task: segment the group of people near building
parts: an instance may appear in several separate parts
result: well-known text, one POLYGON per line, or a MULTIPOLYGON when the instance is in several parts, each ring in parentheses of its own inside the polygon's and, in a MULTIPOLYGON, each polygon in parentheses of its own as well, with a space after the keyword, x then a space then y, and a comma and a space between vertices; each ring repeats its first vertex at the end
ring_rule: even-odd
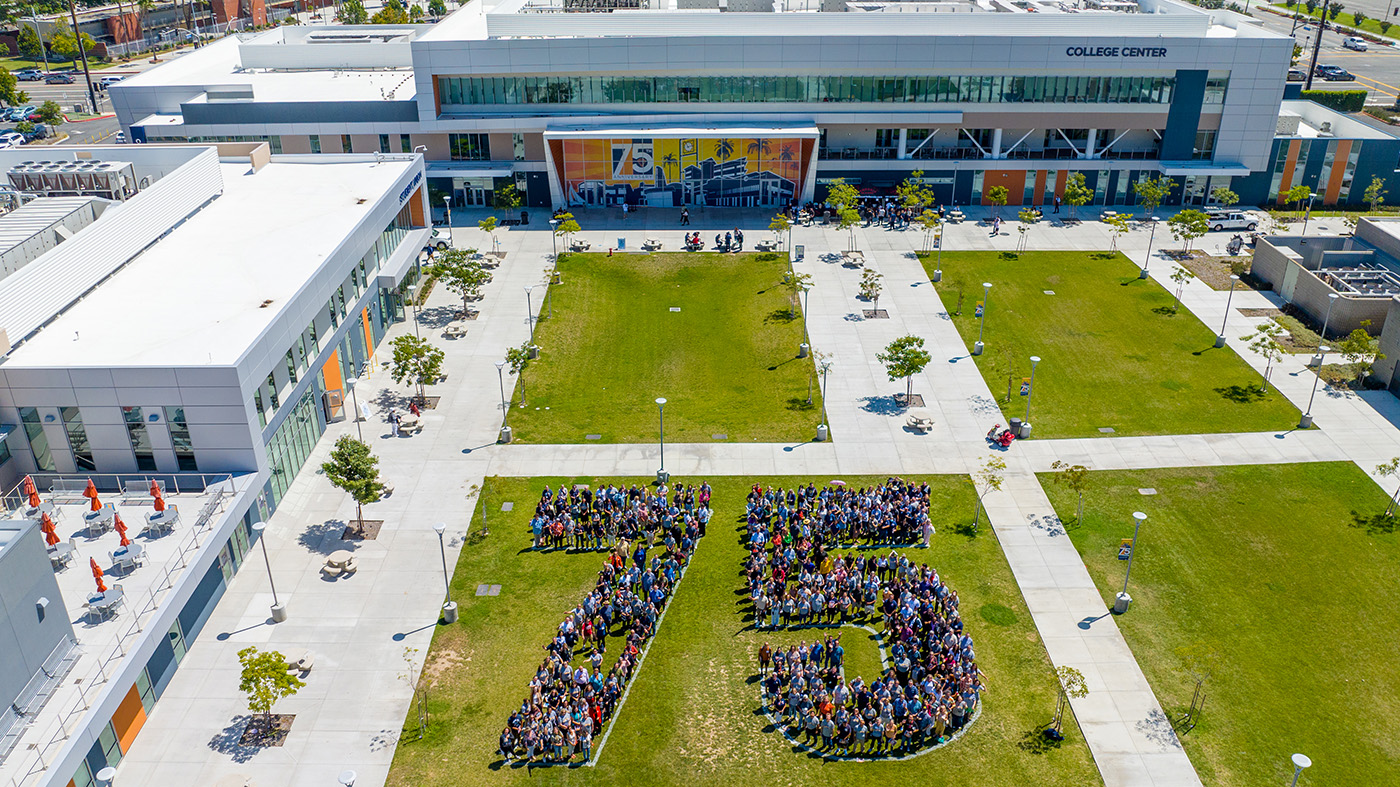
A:
MULTIPOLYGON (((587 496, 587 489, 544 491, 536 514, 563 517, 595 511, 623 511, 614 521, 638 523, 635 529, 621 529, 638 540, 620 535, 611 548, 592 591, 560 622, 554 638, 545 647, 546 655, 529 684, 529 694, 509 719, 499 738, 499 751, 508 763, 520 757, 527 765, 589 762, 594 741, 615 710, 650 638, 703 533, 699 518, 695 490, 678 486, 670 505, 663 487, 653 496, 634 486, 626 490, 611 486, 587 496), (604 667, 610 640, 621 640, 620 650, 610 667, 604 667), (654 554, 650 545, 654 536, 663 545, 654 554), (688 497, 693 503, 684 509, 688 497)), ((708 487, 703 496, 708 504, 708 487)))
POLYGON ((595 491, 585 486, 570 487, 561 485, 557 492, 546 485, 530 524, 533 549, 602 550, 612 548, 621 541, 645 541, 652 544, 679 521, 694 519, 700 535, 704 534, 711 515, 709 506, 711 489, 707 483, 696 485, 677 484, 672 490, 663 485, 653 490, 634 484, 629 487, 609 485, 595 491))
POLYGON ((831 545, 862 544, 866 546, 928 544, 934 530, 929 512, 929 486, 891 478, 880 486, 856 489, 838 485, 817 488, 814 484, 790 489, 752 487, 747 503, 748 538, 751 544, 771 543, 794 547, 804 542, 831 545))
POLYGON ((889 668, 869 685, 859 676, 847 681, 839 635, 774 651, 765 643, 759 654, 764 710, 793 737, 835 756, 898 756, 946 741, 973 716, 983 685, 971 638, 963 629, 958 596, 929 565, 916 563, 898 551, 836 554, 848 530, 831 525, 849 512, 877 512, 892 520, 927 519, 928 487, 892 479, 879 488, 858 490, 802 488, 766 491, 756 485, 749 495, 747 581, 756 628, 853 624, 879 626, 889 668))

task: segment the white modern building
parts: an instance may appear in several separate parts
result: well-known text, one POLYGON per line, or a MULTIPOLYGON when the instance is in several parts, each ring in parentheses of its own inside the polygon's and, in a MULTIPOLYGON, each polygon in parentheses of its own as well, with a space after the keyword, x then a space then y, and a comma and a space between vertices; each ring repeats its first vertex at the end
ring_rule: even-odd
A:
MULTIPOLYGON (((1239 15, 1168 0, 1074 4, 1024 0, 950 0, 946 2, 856 2, 852 0, 508 0, 471 3, 435 26, 291 27, 231 38, 121 83, 111 90, 117 114, 133 140, 267 140, 275 150, 300 153, 425 151, 429 183, 459 205, 485 205, 505 184, 514 184, 529 205, 774 205, 822 198, 828 181, 842 176, 869 194, 885 193, 919 169, 943 202, 978 205, 994 185, 1007 188, 1011 205, 1053 202, 1071 173, 1082 172, 1098 204, 1130 204, 1135 179, 1167 175, 1179 181, 1174 201, 1202 202, 1210 190, 1268 170, 1293 42, 1239 15)), ((1270 195, 1241 194, 1259 203, 1270 195)))

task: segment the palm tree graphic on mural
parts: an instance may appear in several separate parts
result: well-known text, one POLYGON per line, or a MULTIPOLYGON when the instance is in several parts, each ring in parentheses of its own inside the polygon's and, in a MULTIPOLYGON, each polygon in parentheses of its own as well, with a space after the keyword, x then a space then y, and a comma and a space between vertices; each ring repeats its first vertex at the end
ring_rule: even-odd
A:
POLYGON ((795 155, 791 145, 786 144, 781 147, 778 157, 780 161, 792 161, 795 155))
POLYGON ((770 153, 771 145, 769 140, 760 138, 751 141, 747 146, 747 150, 750 155, 760 156, 766 158, 770 153))
POLYGON ((725 161, 732 157, 735 151, 735 146, 733 140, 729 139, 720 139, 716 146, 716 155, 720 161, 725 161))
POLYGON ((663 167, 663 171, 667 173, 667 178, 673 181, 680 179, 677 177, 672 179, 670 175, 671 168, 678 167, 679 161, 676 155, 672 153, 668 153, 662 158, 663 167))

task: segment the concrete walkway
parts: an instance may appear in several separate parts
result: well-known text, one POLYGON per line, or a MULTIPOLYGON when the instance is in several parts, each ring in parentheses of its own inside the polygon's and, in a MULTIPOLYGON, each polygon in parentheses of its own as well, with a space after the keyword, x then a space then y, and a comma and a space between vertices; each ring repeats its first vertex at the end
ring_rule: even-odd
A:
MULTIPOLYGON (((461 340, 439 338, 455 298, 441 289, 431 295, 418 329, 446 352, 449 383, 432 390, 443 397, 418 436, 392 439, 381 417, 407 390, 379 371, 360 385, 359 401, 371 404, 376 418, 361 426, 396 494, 366 510, 367 518, 386 520, 378 540, 357 545, 358 575, 329 583, 318 576, 324 553, 345 546, 338 533, 354 506, 315 472, 337 436, 357 430, 351 422, 331 425, 276 513, 265 538, 280 593, 293 612, 288 623, 267 625, 268 579, 257 553, 237 576, 120 768, 119 779, 136 783, 214 783, 244 775, 264 784, 327 785, 346 767, 359 771, 359 785, 380 785, 386 777, 411 693, 401 675, 423 664, 443 582, 433 522, 448 524, 447 563, 453 566, 470 522, 476 487, 485 475, 651 475, 660 463, 655 445, 494 445, 502 414, 495 362, 529 336, 525 287, 543 283, 552 245, 545 214, 535 212, 531 226, 497 231, 507 258, 486 290, 480 316, 461 340), (284 748, 250 753, 228 744, 228 734, 244 710, 237 688, 236 650, 251 642, 284 650, 311 647, 319 656, 307 689, 278 707, 299 717, 284 748)), ((1356 396, 1321 386, 1313 409, 1318 429, 1286 432, 1026 441, 1005 454, 1010 467, 1004 489, 987 497, 988 514, 1052 661, 1084 672, 1091 692, 1072 706, 1106 784, 1115 787, 1201 784, 1034 474, 1061 459, 1100 470, 1352 459, 1366 469, 1400 451, 1400 406, 1389 394, 1356 396)), ((807 253, 797 267, 813 276, 808 321, 813 346, 835 360, 826 393, 833 443, 667 445, 667 469, 678 476, 804 474, 810 475, 970 473, 992 455, 983 434, 1002 414, 912 251, 922 246, 922 232, 859 228, 855 240, 885 280, 880 304, 890 319, 862 319, 858 270, 844 268, 832 255, 848 245, 847 234, 813 226, 791 232, 807 253), (914 381, 937 425, 927 436, 907 430, 889 398, 905 386, 889 381, 874 355, 893 337, 910 333, 924 337, 935 361, 914 381)), ((680 244, 676 212, 646 211, 623 220, 612 211, 587 211, 578 217, 595 249, 659 236, 669 250, 680 244)), ((1028 236, 1030 248, 1101 249, 1110 246, 1110 230, 1093 220, 1076 225, 1040 224, 1028 236)), ((767 212, 712 209, 692 212, 693 227, 705 238, 741 226, 751 244, 767 236, 767 212)), ((969 223, 947 227, 947 249, 1014 249, 1017 240, 1013 221, 995 238, 975 222, 983 211, 968 209, 969 223)), ((1274 371, 1274 384, 1302 409, 1312 389, 1312 375, 1292 358, 1274 371)), ((1224 316, 1225 296, 1195 282, 1182 297, 1186 308, 1212 326, 1224 316)), ((472 211, 454 211, 456 244, 489 247, 472 211)), ((1131 232, 1118 246, 1138 263, 1146 258, 1148 232, 1131 232)), ((1237 291, 1231 309, 1269 305, 1267 295, 1237 291)), ((1235 313, 1226 336, 1236 348, 1250 321, 1235 313)), ((1165 258, 1155 257, 1149 270, 1164 281, 1171 270, 1165 258)), ((1224 232, 1197 244, 1210 249, 1229 238, 1224 232)), ((390 337, 414 330, 413 321, 395 327, 390 337)), ((1155 248, 1170 240, 1159 230, 1155 248)))

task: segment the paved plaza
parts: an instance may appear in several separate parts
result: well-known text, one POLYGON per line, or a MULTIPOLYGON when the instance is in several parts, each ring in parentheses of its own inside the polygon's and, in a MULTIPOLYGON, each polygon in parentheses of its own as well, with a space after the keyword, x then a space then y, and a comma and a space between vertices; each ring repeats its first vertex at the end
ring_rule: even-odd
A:
MULTIPOLYGON (((360 787, 384 784, 412 692, 405 675, 423 665, 441 602, 442 569, 434 523, 446 523, 447 566, 453 566, 470 528, 478 486, 486 476, 649 476, 659 467, 657 445, 495 445, 501 418, 496 362, 529 335, 525 288, 546 282, 553 245, 546 223, 496 232, 508 257, 489 284, 465 338, 444 341, 427 320, 419 328, 446 352, 447 382, 430 389, 442 401, 424 415, 425 429, 412 437, 391 437, 383 403, 407 392, 377 366, 356 394, 375 414, 368 422, 332 424, 271 520, 264 539, 279 596, 290 608, 290 620, 272 625, 267 613, 273 596, 259 555, 238 574, 120 768, 123 783, 331 785, 344 769, 355 769, 360 787), (247 711, 238 688, 237 650, 251 643, 288 652, 308 648, 318 655, 306 688, 277 708, 298 718, 284 746, 252 751, 233 745, 247 711), (367 518, 385 520, 377 540, 349 543, 338 538, 355 505, 317 472, 337 437, 362 429, 395 493, 366 510, 367 518), (352 548, 361 567, 354 577, 327 580, 319 572, 326 553, 352 548)), ((1400 403, 1384 392, 1360 394, 1322 387, 1312 407, 1317 428, 1305 431, 1074 439, 1031 439, 1002 454, 1008 466, 1005 488, 987 497, 987 512, 1053 664, 1081 670, 1091 691, 1073 710, 1105 783, 1113 787, 1201 784, 1119 629, 1034 474, 1061 460, 1096 470, 1349 460, 1366 470, 1400 452, 1400 403)), ((922 231, 857 228, 854 241, 885 279, 880 304, 890 319, 862 320, 858 271, 839 264, 848 233, 821 226, 793 228, 790 241, 805 251, 795 267, 813 279, 807 313, 812 346, 834 360, 826 395, 832 441, 785 444, 667 444, 665 466, 675 477, 971 473, 991 455, 984 435, 1003 414, 913 252, 923 247, 922 231), (934 359, 914 382, 936 424, 927 435, 906 429, 904 415, 886 404, 905 384, 890 382, 875 355, 895 336, 923 336, 934 359)), ((676 211, 623 215, 599 210, 576 214, 595 251, 656 236, 671 251, 680 246, 676 211)), ((1112 233, 1096 220, 1073 225, 1044 222, 1029 231, 1028 249, 1108 249, 1112 233)), ((1019 241, 1012 221, 994 238, 970 208, 968 222, 946 227, 945 250, 1011 250, 1019 241)), ((751 244, 767 237, 768 212, 710 209, 690 217, 703 239, 742 226, 751 244)), ((1275 294, 1236 290, 1225 333, 1230 346, 1262 373, 1265 363, 1238 340, 1256 321, 1237 310, 1279 306, 1275 294)), ((1271 382, 1301 410, 1307 409, 1314 378, 1297 355, 1275 365, 1271 382)), ((1227 296, 1195 280, 1185 287, 1182 305, 1215 331, 1225 316, 1227 296)), ((490 247, 474 223, 486 213, 453 211, 456 245, 490 247)), ((1137 229, 1117 244, 1135 263, 1147 261, 1148 232, 1137 229)), ((1154 255, 1150 276, 1172 289, 1170 260, 1154 255)), ((458 297, 438 287, 425 308, 450 307, 458 297)), ((1197 247, 1213 250, 1230 236, 1212 232, 1197 247)), ((390 337, 415 331, 412 319, 395 327, 390 337)), ((1155 249, 1172 245, 1168 234, 1158 231, 1155 249)), ((1340 220, 1322 221, 1328 232, 1342 231, 1340 220)))

